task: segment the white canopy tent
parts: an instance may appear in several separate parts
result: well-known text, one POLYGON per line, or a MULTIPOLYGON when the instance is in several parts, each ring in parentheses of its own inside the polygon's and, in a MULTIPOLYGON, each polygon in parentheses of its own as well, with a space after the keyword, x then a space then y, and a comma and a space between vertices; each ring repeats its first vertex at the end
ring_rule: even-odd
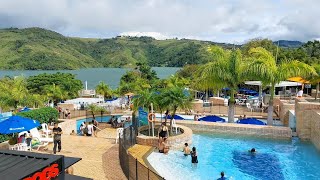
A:
MULTIPOLYGON (((281 81, 278 85, 277 83, 275 87, 283 87, 298 86, 302 86, 302 84, 297 82, 283 81, 281 81)), ((249 85, 253 85, 260 86, 262 85, 261 81, 245 81, 245 84, 249 85)))
MULTIPOLYGON (((281 81, 281 82, 275 85, 275 87, 281 87, 285 88, 287 87, 302 86, 302 84, 297 82, 283 81, 281 81)), ((254 85, 259 86, 259 100, 262 101, 262 82, 260 81, 245 81, 245 84, 250 85, 254 85)))

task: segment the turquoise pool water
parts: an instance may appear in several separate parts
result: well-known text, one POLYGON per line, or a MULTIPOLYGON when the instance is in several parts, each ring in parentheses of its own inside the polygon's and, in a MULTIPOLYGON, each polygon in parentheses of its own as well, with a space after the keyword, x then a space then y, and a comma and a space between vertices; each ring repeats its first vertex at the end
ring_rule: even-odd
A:
POLYGON ((297 139, 291 141, 263 139, 244 137, 232 137, 227 135, 207 134, 193 134, 193 146, 197 147, 199 164, 195 167, 191 165, 191 156, 185 157, 181 151, 170 151, 168 155, 164 155, 156 152, 152 153, 148 158, 148 160, 158 173, 168 179, 215 179, 219 178, 220 172, 224 171, 228 179, 251 180, 297 180, 302 179, 315 180, 320 178, 320 152, 310 143, 302 142, 297 139), (254 147, 257 151, 256 155, 251 155, 248 150, 254 147))
MULTIPOLYGON (((80 132, 80 126, 82 123, 83 122, 87 122, 92 121, 92 118, 84 118, 86 119, 81 119, 77 120, 76 124, 77 130, 78 135, 80 132)), ((103 122, 105 123, 110 121, 111 117, 111 115, 108 116, 96 117, 96 120, 99 122, 103 122)), ((115 115, 116 118, 121 117, 121 115, 115 115)), ((125 124, 125 127, 129 126, 129 124, 125 124)))

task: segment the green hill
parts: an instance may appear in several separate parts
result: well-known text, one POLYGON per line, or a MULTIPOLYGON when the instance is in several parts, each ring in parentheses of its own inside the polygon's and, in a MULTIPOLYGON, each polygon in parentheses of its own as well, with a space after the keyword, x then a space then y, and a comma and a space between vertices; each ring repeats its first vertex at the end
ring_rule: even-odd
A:
POLYGON ((10 29, 0 29, 0 69, 16 69, 39 70, 68 69, 75 69, 91 67, 132 67, 138 62, 145 62, 151 66, 162 66, 179 67, 188 64, 197 64, 207 62, 209 58, 205 48, 213 42, 208 42, 184 39, 180 40, 175 39, 165 40, 159 40, 149 37, 119 37, 108 39, 96 39, 74 38, 66 37, 58 33, 44 29, 38 28, 28 28, 24 29, 10 28, 10 29))
MULTIPOLYGON (((209 61, 209 55, 206 50, 208 45, 215 44, 229 49, 234 48, 234 45, 225 43, 216 43, 208 41, 202 41, 186 39, 177 39, 159 40, 149 37, 117 37, 108 39, 80 38, 76 38, 66 37, 56 32, 40 28, 28 28, 24 29, 11 28, 7 29, 0 29, 0 69, 12 69, 43 70, 74 69, 94 67, 134 67, 138 61, 146 63, 150 66, 157 67, 161 66, 176 67, 181 67, 187 64, 202 64, 209 61)), ((289 58, 292 56, 296 57, 296 50, 299 54, 306 49, 291 50, 292 48, 301 46, 301 42, 295 41, 282 41, 278 43, 281 47, 289 47, 290 49, 286 50, 284 55, 289 58)), ((240 44, 235 46, 244 49, 240 44)), ((268 42, 272 47, 272 41, 268 42)), ((266 43, 270 40, 264 40, 266 43)), ((306 51, 305 56, 308 54, 306 51)))

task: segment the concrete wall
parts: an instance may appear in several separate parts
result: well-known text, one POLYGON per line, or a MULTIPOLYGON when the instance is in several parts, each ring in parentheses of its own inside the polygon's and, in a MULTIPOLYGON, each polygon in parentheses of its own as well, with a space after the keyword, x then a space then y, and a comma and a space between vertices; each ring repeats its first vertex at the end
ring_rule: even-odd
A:
MULTIPOLYGON (((296 119, 297 133, 299 137, 303 140, 309 140, 314 139, 315 141, 315 137, 312 137, 311 129, 313 128, 314 133, 313 134, 313 135, 317 135, 316 131, 320 131, 320 127, 319 129, 317 125, 319 123, 320 119, 320 117, 317 112, 320 111, 320 103, 312 103, 307 101, 303 98, 297 98, 296 100, 295 109, 296 119)), ((320 141, 320 138, 318 138, 318 141, 320 141)))
MULTIPOLYGON (((179 135, 173 136, 169 136, 169 138, 167 140, 167 144, 169 144, 171 150, 172 149, 177 149, 181 150, 184 146, 185 143, 192 144, 192 131, 190 128, 183 126, 179 125, 178 127, 182 129, 183 129, 183 133, 179 135)), ((149 146, 158 147, 158 140, 159 138, 157 136, 153 137, 147 136, 140 134, 139 134, 136 139, 137 140, 137 144, 149 146)), ((139 127, 139 131, 143 130, 148 129, 148 126, 144 126, 140 128, 139 127)))
POLYGON ((311 115, 311 140, 314 145, 315 145, 318 150, 320 150, 320 111, 313 111, 311 115))
POLYGON ((290 139, 292 136, 292 132, 290 128, 288 127, 271 126, 249 125, 245 124, 225 123, 216 123, 210 122, 196 121, 178 121, 176 122, 180 124, 188 127, 194 131, 205 132, 211 132, 224 133, 233 134, 246 135, 253 136, 270 138, 279 139, 290 139))
POLYGON ((289 110, 295 110, 295 104, 290 102, 291 101, 286 100, 283 100, 279 101, 279 116, 280 120, 283 124, 284 126, 288 127, 289 125, 289 110))

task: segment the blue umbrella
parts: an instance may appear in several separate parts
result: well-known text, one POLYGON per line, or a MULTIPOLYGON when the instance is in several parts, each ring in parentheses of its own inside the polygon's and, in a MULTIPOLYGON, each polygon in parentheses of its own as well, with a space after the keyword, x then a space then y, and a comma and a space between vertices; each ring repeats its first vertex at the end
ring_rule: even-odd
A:
POLYGON ((0 134, 7 134, 16 133, 24 131, 29 131, 29 130, 34 128, 40 126, 40 124, 38 121, 34 120, 33 120, 19 116, 12 116, 7 119, 1 122, 0 123, 0 134))
POLYGON ((225 119, 222 118, 218 116, 213 115, 209 115, 201 118, 199 118, 199 121, 216 122, 225 122, 225 119))
POLYGON ((248 118, 246 119, 242 119, 237 121, 238 124, 246 124, 261 125, 266 125, 266 123, 263 123, 265 122, 259 120, 255 118, 248 118))
POLYGON ((18 112, 24 112, 31 111, 31 109, 27 107, 25 107, 18 112))

